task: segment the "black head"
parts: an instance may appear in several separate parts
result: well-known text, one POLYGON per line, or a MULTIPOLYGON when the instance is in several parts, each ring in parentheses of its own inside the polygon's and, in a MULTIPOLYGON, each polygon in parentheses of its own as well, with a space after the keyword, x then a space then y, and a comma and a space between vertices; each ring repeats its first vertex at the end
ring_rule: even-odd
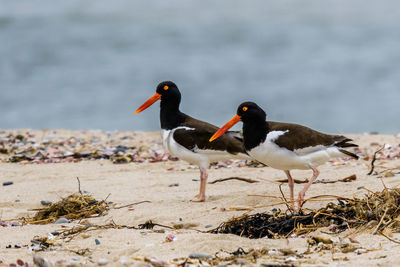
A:
POLYGON ((177 86, 174 82, 170 81, 163 81, 157 86, 156 93, 160 94, 161 96, 161 101, 169 101, 172 103, 178 104, 179 105, 181 99, 181 95, 179 90, 177 86))
POLYGON ((237 110, 237 115, 240 116, 242 122, 244 123, 252 121, 265 121, 266 119, 266 114, 264 110, 255 103, 253 102, 242 102, 244 103, 240 104, 237 110))
POLYGON ((253 148, 258 145, 265 140, 267 133, 266 113, 256 104, 253 102, 244 102, 237 108, 237 114, 229 121, 223 126, 211 137, 209 141, 211 142, 219 137, 227 131, 234 125, 240 121, 244 122, 243 123, 243 129, 244 145, 247 151, 253 148))
POLYGON ((143 104, 135 111, 135 115, 141 112, 146 109, 157 101, 161 99, 161 109, 166 109, 172 111, 177 111, 179 110, 179 106, 181 99, 181 95, 178 88, 177 88, 176 84, 170 81, 166 81, 162 82, 157 86, 156 93, 143 104))

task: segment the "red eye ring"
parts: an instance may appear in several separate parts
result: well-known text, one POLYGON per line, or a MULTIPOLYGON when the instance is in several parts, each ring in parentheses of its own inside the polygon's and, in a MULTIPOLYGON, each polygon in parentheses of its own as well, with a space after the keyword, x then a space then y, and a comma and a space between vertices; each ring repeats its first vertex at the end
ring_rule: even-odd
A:
POLYGON ((169 88, 166 84, 163 88, 164 90, 168 90, 169 88))
POLYGON ((242 108, 243 111, 247 111, 248 110, 248 106, 247 108, 246 106, 242 108))

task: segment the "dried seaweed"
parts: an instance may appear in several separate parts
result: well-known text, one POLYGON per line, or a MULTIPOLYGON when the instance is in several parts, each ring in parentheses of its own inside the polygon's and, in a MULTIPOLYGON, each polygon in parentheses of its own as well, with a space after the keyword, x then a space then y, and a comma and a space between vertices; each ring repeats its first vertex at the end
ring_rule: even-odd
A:
POLYGON ((153 223, 152 220, 149 220, 145 222, 146 223, 140 224, 138 225, 139 229, 152 229, 156 226, 162 227, 170 229, 174 229, 174 228, 169 226, 163 225, 157 223, 153 223))
POLYGON ((89 218, 95 216, 100 216, 104 214, 109 208, 109 207, 105 200, 98 201, 93 197, 89 195, 84 195, 75 193, 63 199, 58 202, 54 203, 48 207, 42 209, 38 209, 38 212, 31 218, 25 219, 26 223, 33 224, 44 224, 51 223, 62 217, 68 219, 76 219, 89 218))
POLYGON ((252 215, 244 215, 240 217, 230 219, 209 232, 214 233, 228 233, 251 238, 284 238, 292 233, 301 234, 308 233, 322 227, 326 227, 333 224, 337 225, 336 231, 342 231, 350 227, 357 227, 366 225, 372 221, 376 221, 377 225, 373 233, 380 233, 386 228, 400 230, 400 188, 392 189, 385 188, 382 192, 369 192, 365 197, 361 199, 354 197, 353 199, 340 197, 336 197, 338 202, 337 204, 330 202, 325 207, 318 210, 307 213, 288 214, 279 210, 272 213, 259 213, 252 215))

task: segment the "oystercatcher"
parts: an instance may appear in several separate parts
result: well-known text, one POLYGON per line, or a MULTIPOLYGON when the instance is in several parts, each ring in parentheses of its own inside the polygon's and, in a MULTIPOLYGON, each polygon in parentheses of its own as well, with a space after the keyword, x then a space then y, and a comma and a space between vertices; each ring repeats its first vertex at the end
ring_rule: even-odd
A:
POLYGON ((217 131, 218 127, 203 121, 195 119, 181 112, 179 109, 181 98, 180 92, 176 84, 170 81, 164 81, 157 86, 156 93, 134 112, 136 115, 147 108, 157 101, 161 99, 160 108, 160 119, 162 132, 163 148, 170 154, 188 162, 197 165, 200 169, 200 193, 191 201, 198 202, 203 202, 206 198, 206 185, 208 176, 207 171, 211 162, 221 161, 235 158, 238 159, 249 159, 244 147, 240 133, 236 132, 228 132, 215 142, 210 143, 209 140, 213 133, 217 131))
POLYGON ((238 122, 243 121, 243 133, 244 145, 247 153, 255 159, 273 168, 283 170, 287 176, 290 192, 291 208, 294 209, 294 182, 289 170, 294 169, 311 169, 314 175, 298 194, 298 205, 300 209, 306 192, 319 175, 317 167, 334 157, 349 156, 358 160, 358 156, 344 149, 350 147, 355 147, 359 146, 350 142, 353 140, 341 135, 331 135, 322 133, 301 125, 289 123, 266 121, 266 114, 263 109, 253 102, 244 102, 237 108, 237 115, 217 131, 209 140, 211 142, 216 139, 238 122))

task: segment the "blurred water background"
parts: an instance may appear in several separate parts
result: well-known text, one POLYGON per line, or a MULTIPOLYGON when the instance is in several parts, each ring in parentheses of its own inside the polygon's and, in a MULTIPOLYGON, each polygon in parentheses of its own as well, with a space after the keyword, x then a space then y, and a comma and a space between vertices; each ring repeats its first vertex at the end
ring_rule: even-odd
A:
POLYGON ((300 123, 322 131, 333 133, 361 133, 375 131, 382 133, 400 133, 400 2, 396 0, 386 1, 358 0, 290 0, 219 1, 169 0, 136 1, 132 0, 32 0, 28 1, 0 0, 0 128, 51 128, 122 130, 159 130, 159 103, 138 115, 133 115, 136 108, 154 94, 156 85, 163 80, 175 80, 183 95, 181 110, 193 116, 221 126, 235 114, 237 105, 246 100, 255 101, 266 110, 269 119, 274 120, 300 123))

